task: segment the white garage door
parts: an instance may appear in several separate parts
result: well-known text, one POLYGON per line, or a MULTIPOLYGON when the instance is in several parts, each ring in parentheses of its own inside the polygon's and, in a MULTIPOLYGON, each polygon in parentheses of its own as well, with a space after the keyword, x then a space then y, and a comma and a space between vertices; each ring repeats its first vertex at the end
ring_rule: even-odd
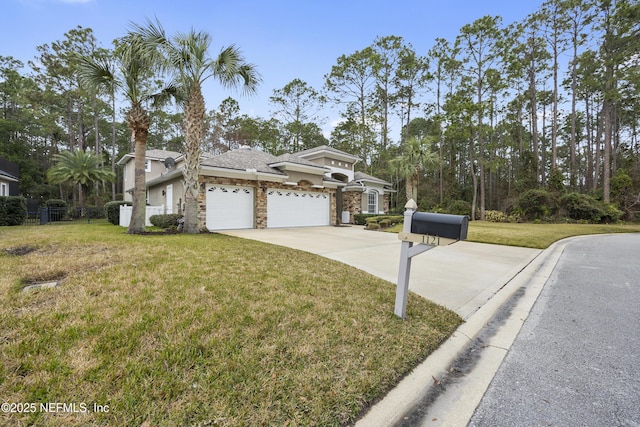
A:
POLYGON ((252 187, 212 185, 208 185, 206 193, 206 226, 210 231, 217 230, 236 229, 253 228, 254 224, 254 195, 252 187))
POLYGON ((267 195, 267 228, 309 226, 322 226, 330 224, 330 194, 315 192, 293 191, 278 189, 269 189, 267 195))

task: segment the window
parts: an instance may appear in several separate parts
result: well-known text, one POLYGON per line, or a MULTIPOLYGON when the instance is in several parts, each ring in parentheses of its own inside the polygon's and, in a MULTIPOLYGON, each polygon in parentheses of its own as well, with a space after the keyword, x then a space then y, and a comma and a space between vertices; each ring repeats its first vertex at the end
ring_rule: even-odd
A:
POLYGON ((0 196, 5 197, 3 196, 8 196, 8 187, 6 183, 1 183, 0 186, 0 196))
POLYGON ((151 172, 151 160, 145 160, 145 171, 147 172, 151 172))
POLYGON ((368 213, 378 213, 378 192, 374 190, 371 190, 368 194, 368 213))

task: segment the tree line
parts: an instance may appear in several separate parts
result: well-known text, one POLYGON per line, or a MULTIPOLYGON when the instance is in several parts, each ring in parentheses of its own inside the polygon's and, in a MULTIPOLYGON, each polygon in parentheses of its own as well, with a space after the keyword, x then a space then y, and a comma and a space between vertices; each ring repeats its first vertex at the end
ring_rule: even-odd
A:
MULTIPOLYGON (((522 205, 525 193, 536 204, 546 204, 549 192, 585 195, 606 205, 614 204, 629 219, 640 209, 640 144, 637 137, 640 91, 640 4, 635 0, 547 0, 520 21, 506 25, 499 16, 484 16, 462 27, 454 40, 438 38, 427 52, 419 52, 401 36, 380 36, 358 51, 340 56, 325 76, 322 88, 313 88, 300 77, 272 92, 270 118, 242 115, 239 101, 228 97, 217 108, 204 112, 200 149, 214 154, 246 144, 277 155, 326 144, 360 156, 357 169, 393 182, 399 191, 391 204, 399 209, 409 197, 417 198, 421 209, 449 209, 453 206, 465 205, 474 218, 485 219, 488 211, 510 212, 522 205), (322 131, 327 106, 340 110, 341 119, 327 138, 322 131)), ((114 88, 86 85, 79 72, 83 56, 106 64, 115 61, 126 40, 119 38, 109 50, 100 46, 91 29, 78 27, 67 32, 62 40, 37 47, 38 57, 26 64, 9 57, 0 57, 0 155, 21 165, 21 192, 31 198, 76 198, 74 188, 48 182, 45 173, 53 164, 55 155, 65 150, 90 150, 99 155, 102 164, 118 175, 117 159, 136 148, 130 129, 122 118, 114 88)), ((140 101, 149 117, 147 147, 185 152, 185 109, 181 100, 169 105, 151 97, 140 101)), ((139 78, 145 93, 167 93, 167 74, 149 66, 139 78)), ((90 190, 96 205, 117 198, 121 183, 100 183, 90 190)))

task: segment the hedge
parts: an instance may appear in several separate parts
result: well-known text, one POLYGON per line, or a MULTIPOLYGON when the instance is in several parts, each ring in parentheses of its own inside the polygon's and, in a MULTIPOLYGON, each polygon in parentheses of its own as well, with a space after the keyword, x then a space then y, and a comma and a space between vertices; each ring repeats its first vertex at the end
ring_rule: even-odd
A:
POLYGON ((162 214, 160 215, 154 215, 150 216, 149 220, 151 224, 157 227, 164 228, 178 227, 178 220, 183 216, 176 214, 162 214))
POLYGON ((18 196, 6 196, 4 197, 0 197, 0 226, 11 226, 20 225, 26 220, 26 202, 25 198, 18 196))
POLYGON ((114 201, 108 202, 104 205, 104 212, 108 221, 115 225, 120 225, 120 206, 124 205, 131 206, 132 204, 131 202, 119 201, 114 201))

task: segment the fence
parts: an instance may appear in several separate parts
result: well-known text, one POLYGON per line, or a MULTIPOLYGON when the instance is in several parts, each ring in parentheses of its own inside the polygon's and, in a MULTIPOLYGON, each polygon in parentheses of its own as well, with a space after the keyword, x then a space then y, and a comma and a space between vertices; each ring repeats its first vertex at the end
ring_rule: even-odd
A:
MULTIPOLYGON (((132 206, 121 205, 120 208, 120 216, 119 225, 123 227, 128 227, 130 223, 131 219, 132 210, 132 206)), ((165 213, 164 208, 164 204, 159 206, 146 206, 146 212, 145 225, 150 226, 152 225, 150 221, 150 216, 155 215, 161 215, 165 213)))
POLYGON ((41 207, 28 209, 24 224, 26 225, 68 224, 89 223, 98 219, 105 218, 104 209, 97 207, 77 208, 55 207, 41 207))

